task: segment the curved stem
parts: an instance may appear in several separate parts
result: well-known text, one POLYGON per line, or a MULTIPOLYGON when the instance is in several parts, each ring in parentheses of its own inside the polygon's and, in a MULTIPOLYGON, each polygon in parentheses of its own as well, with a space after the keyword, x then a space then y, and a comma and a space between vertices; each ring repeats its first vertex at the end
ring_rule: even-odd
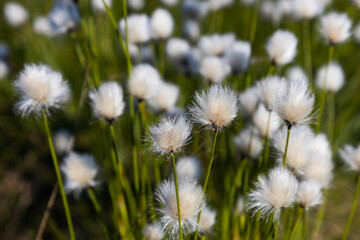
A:
POLYGON ((269 110, 268 116, 266 128, 266 132, 264 146, 265 144, 264 148, 265 146, 264 155, 264 166, 267 167, 269 151, 269 142, 268 144, 269 137, 269 133, 271 118, 271 113, 269 110))
POLYGON ((285 149, 283 161, 283 168, 285 168, 286 164, 287 153, 288 149, 288 145, 290 136, 291 126, 289 125, 288 127, 287 136, 285 149))
POLYGON ((354 217, 360 193, 360 175, 358 176, 357 187, 356 192, 353 200, 352 207, 350 214, 348 218, 344 233, 343 232, 342 240, 346 240, 349 233, 351 226, 353 218, 354 217))
POLYGON ((63 184, 63 183, 58 163, 57 157, 55 152, 50 130, 45 109, 43 109, 42 112, 44 123, 44 124, 46 131, 49 145, 52 158, 57 178, 59 185, 62 198, 68 226, 71 240, 75 240, 75 236, 73 228, 73 225, 69 208, 67 198, 63 184))
POLYGON ((175 182, 176 195, 177 203, 178 216, 179 224, 179 234, 180 240, 184 239, 183 238, 182 232, 181 217, 180 201, 179 197, 178 182, 177 174, 176 169, 175 157, 174 154, 171 154, 173 167, 173 170, 175 182))
MULTIPOLYGON (((211 170, 212 164, 213 162, 215 149, 217 137, 218 136, 218 132, 214 132, 212 144, 212 148, 211 152, 210 161, 208 167, 204 184, 203 191, 203 197, 205 197, 206 191, 207 186, 211 170)), ((198 215, 197 222, 197 228, 196 230, 194 239, 197 240, 199 230, 199 226, 201 215, 201 210, 198 215)))
POLYGON ((305 240, 306 238, 307 222, 307 212, 308 211, 304 210, 303 215, 303 223, 302 227, 301 240, 305 240))
POLYGON ((279 226, 278 225, 280 224, 276 223, 275 222, 274 231, 274 238, 272 239, 277 240, 278 234, 278 228, 279 226))
POLYGON ((296 221, 291 234, 290 239, 291 240, 293 240, 295 238, 297 230, 299 226, 301 219, 301 217, 303 213, 303 208, 299 207, 299 209, 296 221))

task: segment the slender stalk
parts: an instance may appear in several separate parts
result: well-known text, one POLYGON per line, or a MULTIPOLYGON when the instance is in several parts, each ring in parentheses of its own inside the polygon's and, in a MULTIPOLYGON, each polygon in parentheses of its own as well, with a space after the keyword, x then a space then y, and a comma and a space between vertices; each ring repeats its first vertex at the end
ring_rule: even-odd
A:
MULTIPOLYGON (((203 197, 205 197, 206 191, 207 186, 211 170, 212 164, 213 162, 215 149, 217 137, 218 136, 218 132, 215 131, 213 136, 212 147, 211 153, 210 160, 208 167, 204 184, 203 191, 203 197)), ((201 216, 201 212, 200 210, 197 219, 197 225, 199 226, 201 216)), ((199 231, 199 228, 197 227, 195 234, 194 240, 197 240, 199 231)))
POLYGON ((288 145, 290 136, 291 126, 289 125, 288 127, 287 136, 285 149, 283 161, 283 168, 285 168, 286 164, 286 160, 288 148, 288 145))
POLYGON ((44 122, 45 129, 47 134, 48 141, 53 162, 57 178, 59 185, 63 203, 65 212, 71 240, 75 240, 75 235, 74 233, 72 221, 70 211, 68 204, 67 198, 63 184, 63 183, 58 163, 57 157, 55 152, 50 130, 46 113, 46 109, 42 109, 42 113, 44 122))
POLYGON ((312 236, 313 239, 317 239, 320 231, 321 227, 325 212, 326 207, 327 199, 328 192, 326 190, 324 191, 323 192, 323 202, 320 207, 317 214, 315 224, 313 225, 315 225, 312 236))
POLYGON ((180 201, 179 197, 178 182, 177 174, 176 169, 175 157, 173 153, 171 155, 172 158, 173 170, 175 182, 176 195, 177 203, 178 216, 179 224, 179 234, 180 240, 184 239, 183 238, 182 231, 182 226, 181 221, 182 223, 181 216, 180 201))
POLYGON ((332 60, 334 52, 334 46, 332 45, 329 46, 328 54, 328 58, 327 65, 328 65, 326 70, 325 79, 322 90, 321 91, 320 100, 320 104, 318 116, 316 130, 316 131, 314 132, 319 133, 322 119, 324 108, 325 103, 326 99, 326 88, 328 75, 328 71, 329 65, 332 60))
POLYGON ((274 238, 272 239, 277 240, 278 234, 278 230, 279 226, 278 225, 280 224, 276 223, 275 222, 274 231, 274 238))
POLYGON ((264 146, 264 150, 265 148, 263 156, 264 162, 264 166, 267 167, 269 151, 269 142, 268 144, 269 137, 269 133, 271 117, 271 113, 269 110, 268 116, 266 128, 266 132, 264 146))
POLYGON ((297 230, 301 221, 301 217, 303 214, 303 208, 299 207, 299 209, 295 224, 292 231, 290 238, 290 240, 293 240, 295 238, 297 230))
POLYGON ((309 79, 309 84, 312 84, 312 62, 311 45, 310 32, 309 34, 310 29, 309 28, 310 20, 304 20, 302 26, 303 24, 303 30, 302 28, 303 36, 303 40, 304 58, 304 65, 306 69, 307 75, 309 79))
POLYGON ((302 227, 301 240, 305 240, 306 238, 307 222, 307 217, 308 213, 307 213, 306 209, 304 209, 303 216, 303 223, 302 227))
POLYGON ((250 34, 249 39, 251 44, 253 45, 255 39, 257 27, 258 15, 261 0, 255 0, 256 2, 253 10, 251 23, 250 34))
POLYGON ((352 208, 346 224, 345 230, 343 234, 342 239, 343 240, 347 239, 347 237, 349 233, 351 226, 353 218, 354 217, 357 205, 360 194, 360 174, 358 177, 357 186, 355 194, 352 205, 352 208))
POLYGON ((269 68, 266 76, 270 76, 274 73, 275 69, 275 65, 271 63, 270 67, 269 68))
POLYGON ((335 117, 335 94, 334 92, 330 92, 328 95, 327 100, 327 111, 328 115, 327 120, 327 130, 328 136, 330 143, 332 143, 334 135, 335 117))
POLYGON ((159 64, 161 76, 165 77, 165 62, 164 45, 164 41, 162 40, 160 40, 159 45, 159 64))

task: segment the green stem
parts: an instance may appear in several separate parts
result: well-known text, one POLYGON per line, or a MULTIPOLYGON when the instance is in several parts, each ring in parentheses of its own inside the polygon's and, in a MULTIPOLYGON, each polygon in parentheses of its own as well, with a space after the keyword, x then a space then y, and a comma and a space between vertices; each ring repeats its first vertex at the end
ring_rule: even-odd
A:
POLYGON ((269 133, 271 117, 271 113, 269 110, 268 116, 266 128, 265 140, 264 145, 264 166, 267 167, 269 151, 269 142, 268 144, 269 137, 269 133))
POLYGON ((306 69, 307 75, 309 79, 309 84, 312 84, 312 66, 311 41, 309 32, 309 28, 310 20, 304 20, 303 23, 303 39, 304 57, 304 65, 306 69))
MULTIPOLYGON (((215 131, 213 136, 212 147, 211 153, 210 160, 208 167, 204 184, 203 191, 203 197, 205 197, 206 191, 207 186, 211 170, 212 164, 213 162, 215 149, 217 137, 218 136, 218 132, 215 131)), ((199 225, 201 216, 201 212, 200 210, 197 219, 197 228, 195 234, 194 240, 197 240, 199 231, 199 225)))
POLYGON ((285 149, 283 161, 283 168, 285 168, 286 164, 287 153, 288 149, 289 138, 290 138, 291 125, 288 126, 287 135, 286 144, 285 149))
POLYGON ((55 152, 50 130, 46 113, 46 109, 42 109, 42 113, 44 122, 44 124, 46 131, 49 145, 52 158, 56 174, 60 189, 62 199, 66 216, 66 218, 69 230, 71 240, 75 240, 75 235, 74 233, 72 221, 70 211, 68 204, 67 198, 63 184, 63 183, 58 163, 57 157, 55 152))
POLYGON ((332 143, 334 135, 335 117, 335 94, 334 92, 330 92, 328 95, 327 100, 327 107, 328 113, 327 124, 327 128, 328 136, 330 143, 332 143))
POLYGON ((161 76, 164 77, 165 77, 165 62, 164 45, 164 41, 162 40, 160 40, 159 45, 159 58, 160 64, 159 64, 161 76))
POLYGON ((257 26, 258 16, 258 14, 260 6, 260 0, 254 0, 256 1, 252 15, 251 26, 250 30, 250 34, 249 39, 251 44, 253 45, 255 38, 257 26))
POLYGON ((320 104, 318 116, 316 130, 316 134, 318 134, 320 130, 324 108, 325 103, 326 99, 326 88, 328 75, 328 71, 329 65, 332 60, 334 52, 334 46, 330 44, 329 49, 328 56, 327 67, 324 82, 321 92, 320 99, 320 104))
POLYGON ((269 68, 266 77, 267 75, 267 77, 272 75, 274 73, 275 69, 275 65, 271 63, 270 67, 269 68))
POLYGON ((277 240, 278 235, 278 231, 279 225, 278 223, 273 224, 275 225, 274 228, 274 238, 272 239, 277 240))
POLYGON ((175 182, 176 195, 177 203, 178 216, 179 226, 179 234, 180 240, 184 239, 183 238, 182 231, 182 226, 181 221, 182 223, 181 216, 180 201, 179 196, 178 181, 176 169, 175 157, 173 153, 171 155, 172 158, 173 170, 175 182))
POLYGON ((343 232, 342 240, 346 240, 349 233, 351 226, 353 218, 354 217, 357 205, 360 193, 360 174, 358 177, 356 192, 353 200, 352 207, 350 214, 348 218, 344 233, 343 232))
POLYGON ((307 222, 307 213, 306 209, 304 209, 303 216, 303 222, 302 229, 301 240, 305 240, 306 238, 307 222))
POLYGON ((301 219, 302 214, 303 216, 303 208, 299 207, 299 209, 296 221, 291 234, 290 239, 291 240, 293 240, 295 238, 297 230, 299 226, 301 219))

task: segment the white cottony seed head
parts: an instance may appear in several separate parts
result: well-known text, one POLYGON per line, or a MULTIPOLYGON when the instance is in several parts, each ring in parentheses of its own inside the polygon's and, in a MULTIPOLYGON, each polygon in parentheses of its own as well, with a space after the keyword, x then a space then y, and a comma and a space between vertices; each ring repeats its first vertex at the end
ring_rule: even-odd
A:
POLYGON ((172 38, 168 40, 166 46, 166 52, 167 56, 174 60, 181 60, 185 58, 186 56, 191 50, 190 44, 185 40, 178 38, 172 38))
POLYGON ((298 19, 302 19, 307 20, 313 18, 318 15, 319 15, 323 12, 324 4, 319 0, 296 0, 292 1, 294 16, 298 19))
POLYGON ((233 73, 235 74, 239 74, 245 71, 248 67, 250 63, 251 55, 251 46, 249 42, 239 41, 235 41, 231 46, 225 53, 225 60, 229 66, 230 66, 233 73))
POLYGON ((102 2, 104 1, 109 8, 111 8, 112 4, 112 0, 95 0, 91 0, 91 4, 93 11, 98 12, 105 12, 106 10, 105 4, 102 2))
POLYGON ((250 128, 246 128, 246 129, 240 132, 234 139, 235 144, 239 151, 246 156, 250 156, 250 157, 255 159, 259 157, 263 149, 263 144, 260 137, 259 136, 255 130, 255 129, 250 128))
POLYGON ((349 18, 347 14, 342 14, 334 12, 333 12, 321 17, 320 22, 321 26, 320 27, 320 31, 323 36, 328 42, 330 44, 338 44, 343 42, 347 40, 351 35, 351 30, 352 22, 350 18, 349 18))
POLYGON ((183 177, 189 178, 195 180, 195 181, 199 181, 201 177, 202 173, 202 169, 201 165, 199 161, 196 157, 190 156, 186 156, 179 159, 176 164, 176 169, 178 176, 183 177))
POLYGON ((360 145, 357 147, 356 148, 350 145, 346 145, 341 149, 339 151, 340 155, 343 161, 353 170, 360 172, 360 145))
MULTIPOLYGON (((127 20, 128 30, 128 37, 130 42, 137 44, 145 43, 151 40, 151 33, 150 20, 148 16, 144 14, 134 14, 129 16, 128 16, 127 20)), ((119 29, 122 35, 126 37, 126 28, 125 19, 121 19, 119 23, 119 29)))
POLYGON ((223 81, 230 72, 230 68, 221 58, 213 56, 209 56, 204 58, 201 62, 200 67, 200 72, 204 79, 207 80, 212 83, 219 83, 223 81))
POLYGON ((174 25, 173 17, 172 16, 167 10, 161 8, 157 8, 153 13, 151 19, 151 27, 154 39, 164 39, 169 37, 172 33, 174 25))
POLYGON ((223 56, 226 51, 235 41, 235 35, 233 34, 224 34, 222 35, 216 34, 212 35, 207 35, 200 38, 198 45, 204 55, 206 55, 223 56))
POLYGON ((297 50, 297 45, 298 41, 295 35, 292 33, 288 31, 281 30, 277 30, 270 38, 267 43, 266 45, 266 49, 272 63, 272 64, 279 65, 284 65, 291 62, 294 58, 296 56, 297 50))
POLYGON ((281 123, 281 119, 276 112, 272 111, 271 112, 267 111, 264 105, 263 104, 259 104, 259 105, 253 116, 252 120, 254 125, 262 137, 267 137, 271 138, 274 131, 275 131, 280 127, 281 123))
POLYGON ((340 90, 343 87, 345 79, 344 73, 342 67, 337 63, 333 62, 320 68, 317 73, 316 80, 316 84, 318 88, 323 89, 330 92, 336 92, 340 90))
POLYGON ((158 111, 166 111, 168 112, 174 109, 175 107, 176 102, 178 98, 180 90, 178 86, 177 85, 164 82, 161 82, 157 87, 152 97, 148 99, 151 107, 158 111))
POLYGON ((313 207, 321 203, 322 201, 322 190, 321 192, 322 187, 321 184, 314 180, 308 180, 306 181, 300 182, 297 192, 297 202, 299 203, 301 207, 306 208, 313 207))
POLYGON ((8 24, 13 27, 19 27, 23 25, 27 20, 29 16, 29 15, 26 9, 21 4, 14 2, 10 1, 5 3, 3 11, 5 19, 8 24))
POLYGON ((143 230, 142 232, 146 240, 161 240, 163 239, 165 234, 164 233, 162 227, 159 223, 154 223, 156 224, 147 224, 143 230))
POLYGON ((213 210, 208 207, 206 207, 202 210, 201 215, 201 216, 199 224, 199 231, 203 234, 204 234, 211 231, 212 227, 215 225, 216 219, 216 215, 217 215, 216 211, 213 210))
POLYGON ((276 98, 276 95, 283 93, 286 89, 287 80, 284 78, 277 76, 272 76, 264 78, 256 84, 259 90, 259 97, 262 102, 265 106, 268 111, 272 111, 273 110, 276 98))
POLYGON ((239 94, 239 104, 241 115, 243 115, 246 117, 252 117, 252 116, 256 110, 259 102, 259 91, 258 87, 252 87, 239 94))
POLYGON ((302 79, 306 79, 308 82, 308 78, 305 72, 302 67, 298 66, 294 66, 288 69, 290 70, 287 71, 286 78, 289 80, 296 80, 301 78, 302 79))

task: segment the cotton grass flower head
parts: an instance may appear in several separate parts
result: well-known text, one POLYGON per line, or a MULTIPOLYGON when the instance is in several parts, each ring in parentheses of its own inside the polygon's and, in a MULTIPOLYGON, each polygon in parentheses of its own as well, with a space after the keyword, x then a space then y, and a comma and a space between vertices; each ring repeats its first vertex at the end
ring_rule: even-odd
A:
POLYGON ((226 51, 235 41, 235 35, 230 33, 231 34, 227 34, 219 35, 221 34, 206 35, 201 37, 198 43, 199 48, 200 48, 204 55, 206 55, 223 56, 226 51))
POLYGON ((257 86, 256 87, 252 87, 244 91, 239 94, 239 104, 241 115, 242 115, 249 118, 249 117, 253 117, 252 116, 256 110, 259 102, 259 90, 257 86))
POLYGON ((299 66, 292 66, 292 67, 288 69, 286 74, 286 78, 291 81, 292 80, 296 80, 301 78, 302 79, 306 79, 308 82, 308 78, 303 68, 299 66))
MULTIPOLYGON (((309 152, 309 148, 315 138, 314 134, 308 126, 304 125, 302 126, 298 126, 293 128, 291 132, 291 141, 289 141, 287 151, 286 166, 294 173, 298 176, 303 175, 306 167, 307 167, 309 158, 308 157, 309 152)), ((284 148, 286 144, 287 136, 287 128, 283 127, 273 134, 273 145, 277 151, 279 156, 278 161, 280 165, 282 164, 284 155, 284 148)))
POLYGON ((20 101, 16 104, 15 108, 23 117, 28 116, 31 114, 40 115, 42 110, 44 108, 48 114, 48 109, 55 109, 59 108, 70 99, 70 89, 68 84, 59 72, 56 72, 46 65, 41 64, 37 65, 28 63, 20 73, 14 84, 20 96, 20 101))
POLYGON ((233 73, 235 74, 239 74, 245 71, 248 67, 250 63, 251 57, 251 45, 249 42, 241 41, 235 41, 227 50, 224 57, 226 62, 230 66, 233 73))
POLYGON ((190 140, 192 127, 190 123, 182 116, 176 117, 166 117, 162 118, 159 124, 149 127, 150 134, 149 139, 151 143, 150 150, 157 154, 162 155, 172 154, 180 151, 190 140))
POLYGON ((157 8, 153 13, 151 17, 151 27, 154 39, 163 39, 167 38, 172 34, 174 26, 174 23, 172 15, 166 10, 161 8, 157 8))
POLYGON ((288 127, 290 128, 295 125, 300 124, 304 124, 310 122, 312 118, 312 114, 315 100, 314 96, 308 89, 308 84, 306 79, 299 79, 295 80, 291 80, 287 82, 287 86, 285 91, 281 93, 276 96, 276 100, 274 105, 274 109, 283 120, 288 127))
POLYGON ((266 77, 261 80, 257 83, 257 86, 259 90, 259 97, 261 101, 264 105, 268 111, 272 111, 274 108, 275 103, 277 95, 282 93, 286 90, 287 80, 284 78, 277 76, 269 76, 271 77, 266 77))
POLYGON ((0 79, 4 79, 9 75, 10 71, 8 64, 4 61, 0 60, 0 79))
POLYGON ((123 91, 120 85, 114 81, 110 81, 101 84, 98 89, 99 90, 94 90, 89 93, 89 97, 91 101, 92 110, 95 117, 100 119, 104 119, 110 123, 110 124, 122 114, 124 110, 125 104, 123 100, 123 91))
POLYGON ((313 207, 321 203, 322 201, 322 188, 321 184, 314 180, 308 180, 306 181, 300 182, 300 183, 297 190, 297 201, 302 208, 306 208, 313 207))
POLYGON ((186 156, 181 158, 176 162, 176 171, 178 176, 181 177, 192 179, 196 181, 199 181, 201 177, 202 173, 202 168, 200 162, 196 157, 190 156, 186 156))
POLYGON ((149 102, 150 106, 154 108, 155 110, 163 112, 168 112, 174 109, 175 107, 176 102, 178 98, 180 90, 178 86, 174 84, 163 82, 161 82, 157 87, 155 91, 153 97, 149 98, 149 102))
POLYGON ((162 81, 159 72, 155 68, 148 64, 140 64, 133 68, 131 72, 131 76, 128 82, 128 88, 131 95, 132 95, 139 100, 147 100, 152 97, 153 97, 158 86, 161 82, 162 81))
POLYGON ((15 27, 19 27, 25 24, 28 19, 29 15, 26 9, 20 4, 19 3, 10 1, 11 2, 6 2, 4 5, 3 13, 6 21, 10 26, 15 27))
POLYGON ((343 87, 345 80, 345 78, 344 73, 342 67, 337 63, 333 62, 331 63, 326 65, 320 68, 317 73, 316 80, 316 84, 318 88, 331 92, 337 92, 343 87))
POLYGON ((208 2, 209 6, 212 11, 217 11, 223 9, 227 7, 229 7, 233 4, 234 0, 209 0, 208 2))
POLYGON ((205 17, 208 13, 209 9, 209 4, 208 6, 207 2, 202 2, 195 0, 185 0, 182 5, 182 11, 185 17, 185 18, 193 20, 198 21, 205 17))
POLYGON ((143 230, 142 232, 146 240, 161 240, 163 239, 165 234, 164 233, 162 228, 160 224, 156 223, 154 224, 147 224, 143 230))
POLYGON ((71 132, 67 131, 69 130, 62 129, 58 131, 57 131, 54 136, 54 145, 55 149, 58 154, 64 154, 66 151, 68 147, 70 140, 72 136, 71 132))
POLYGON ((53 35, 53 29, 50 22, 49 18, 44 16, 40 16, 36 18, 33 24, 33 28, 35 33, 42 35, 47 36, 49 37, 53 35))
POLYGON ((198 92, 195 94, 195 98, 193 104, 189 108, 189 112, 194 122, 206 127, 210 128, 216 132, 220 132, 223 128, 227 126, 234 120, 237 115, 238 111, 238 99, 235 92, 228 88, 220 85, 212 85, 209 89, 198 92))
POLYGON ((236 202, 235 213, 239 215, 242 215, 245 211, 246 210, 245 201, 243 197, 241 196, 239 196, 236 202))
POLYGON ((198 22, 193 20, 188 20, 184 23, 182 31, 183 34, 187 39, 194 40, 198 39, 201 33, 200 26, 198 22))
MULTIPOLYGON (((134 14, 127 17, 127 23, 128 35, 129 41, 134 43, 137 44, 145 43, 151 40, 151 25, 149 17, 145 14, 134 14)), ((126 37, 126 28, 125 19, 121 19, 119 22, 119 29, 122 35, 126 37)))
POLYGON ((256 131, 255 129, 247 128, 246 128, 236 135, 234 139, 235 145, 240 152, 245 156, 248 156, 254 159, 258 158, 262 152, 263 148, 263 144, 260 137, 256 131))
POLYGON ((351 35, 351 30, 352 22, 348 15, 344 13, 343 14, 334 12, 332 12, 320 18, 320 32, 324 38, 329 44, 334 45, 341 43, 347 40, 351 35))
POLYGON ((199 229, 200 233, 204 234, 210 232, 214 225, 215 225, 216 219, 216 215, 217 215, 216 211, 213 210, 208 207, 206 207, 202 210, 199 225, 199 229))
POLYGON ((289 63, 293 60, 296 55, 297 51, 297 45, 298 41, 295 35, 292 33, 288 31, 284 30, 277 30, 270 38, 267 43, 266 46, 266 50, 270 58, 271 63, 274 65, 284 65, 289 63))
MULTIPOLYGON (((178 182, 179 198, 180 207, 181 213, 181 223, 182 231, 184 235, 191 233, 195 231, 197 227, 197 216, 200 211, 206 206, 205 201, 203 194, 202 187, 197 184, 196 182, 186 178, 180 178, 178 182)), ((174 239, 179 233, 179 223, 177 205, 176 193, 175 188, 175 184, 174 180, 165 180, 157 187, 155 195, 157 200, 161 206, 158 210, 160 217, 159 221, 163 227, 164 231, 170 235, 174 239)))
POLYGON ((285 168, 279 167, 270 170, 267 176, 259 176, 254 188, 248 195, 248 204, 247 208, 251 211, 253 211, 253 215, 259 211, 261 218, 265 218, 269 219, 273 214, 273 220, 278 221, 280 217, 281 210, 284 208, 290 207, 295 200, 297 191, 298 183, 294 175, 290 171, 285 168))
POLYGON ((272 111, 272 112, 267 111, 264 105, 263 104, 259 104, 257 109, 254 114, 252 118, 253 123, 256 128, 262 137, 265 138, 266 136, 271 138, 272 134, 280 127, 281 123, 281 119, 276 112, 272 111))
POLYGON ((283 12, 281 7, 280 7, 278 2, 267 1, 263 1, 260 6, 260 11, 261 15, 264 19, 269 21, 273 24, 278 25, 281 21, 283 16, 283 12))
POLYGON ((95 186, 96 184, 95 178, 98 172, 98 167, 92 155, 84 154, 80 154, 72 152, 64 158, 64 161, 60 168, 65 176, 65 188, 67 192, 74 192, 75 196, 79 196, 82 190, 86 188, 95 186))
POLYGON ((208 56, 202 59, 200 66, 200 73, 203 77, 206 80, 212 83, 219 83, 223 81, 230 72, 230 68, 223 59, 220 58, 215 56, 208 56))
POLYGON ((186 55, 190 53, 191 48, 190 44, 185 40, 180 38, 172 38, 168 40, 166 46, 166 52, 167 56, 171 58, 172 60, 176 60, 180 61, 184 59, 185 59, 186 55))
MULTIPOLYGON (((91 0, 91 6, 93 10, 93 11, 98 12, 106 12, 106 8, 104 2, 103 4, 103 0, 91 0)), ((104 1, 109 8, 111 8, 112 4, 112 0, 104 0, 104 1)))
POLYGON ((340 155, 345 164, 353 170, 356 171, 360 172, 360 144, 359 146, 355 148, 355 147, 350 145, 346 145, 341 149, 339 151, 340 155))
POLYGON ((64 34, 69 32, 73 30, 76 26, 79 21, 80 17, 80 15, 77 6, 73 1, 69 0, 58 0, 53 7, 49 15, 49 19, 52 27, 54 35, 64 34))
POLYGON ((294 16, 298 19, 306 20, 314 18, 316 16, 320 15, 323 11, 324 7, 323 3, 319 0, 294 0, 293 2, 292 0, 294 16))
POLYGON ((128 7, 132 10, 137 11, 139 11, 143 9, 145 5, 145 0, 127 0, 128 7))
POLYGON ((179 1, 180 0, 161 0, 161 1, 164 5, 172 7, 176 5, 179 1))

